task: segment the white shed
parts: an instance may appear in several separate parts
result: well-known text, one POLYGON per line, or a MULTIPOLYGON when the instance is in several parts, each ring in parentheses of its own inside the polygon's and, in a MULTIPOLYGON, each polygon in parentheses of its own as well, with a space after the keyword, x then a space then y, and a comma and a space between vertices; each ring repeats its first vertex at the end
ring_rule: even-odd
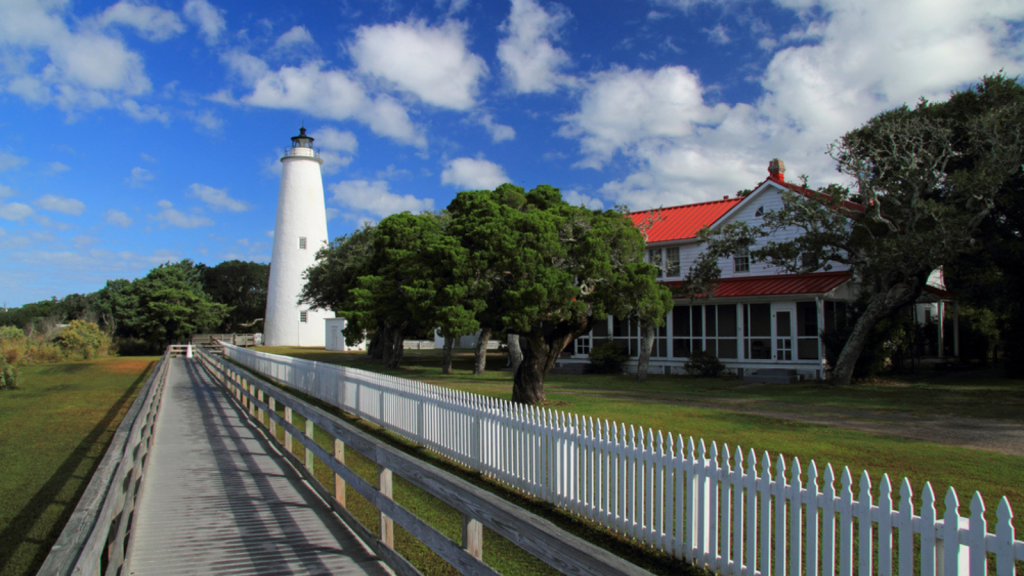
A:
POLYGON ((365 341, 361 341, 355 346, 350 347, 346 345, 345 338, 343 331, 347 324, 345 318, 337 317, 339 318, 329 318, 325 319, 325 346, 326 350, 344 351, 349 350, 365 350, 365 341))

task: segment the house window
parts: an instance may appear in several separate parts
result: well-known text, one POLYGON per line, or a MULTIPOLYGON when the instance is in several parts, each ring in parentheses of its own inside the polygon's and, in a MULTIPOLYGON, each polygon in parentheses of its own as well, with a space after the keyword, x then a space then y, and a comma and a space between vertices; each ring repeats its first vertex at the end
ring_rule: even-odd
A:
POLYGON ((761 359, 768 360, 772 359, 771 305, 767 303, 753 304, 744 305, 744 321, 745 357, 749 359, 761 359))
POLYGON ((679 305, 674 308, 673 317, 673 357, 688 358, 693 352, 702 350, 719 358, 734 359, 738 357, 737 318, 736 305, 679 305))
POLYGON ((797 310, 797 358, 801 360, 815 360, 819 359, 818 339, 819 335, 817 308, 816 302, 798 302, 796 306, 797 310))
POLYGON ((759 217, 757 218, 763 217, 764 213, 764 206, 760 206, 756 209, 755 213, 755 217, 759 217))
POLYGON ((591 348, 591 334, 589 333, 575 339, 572 349, 574 355, 581 355, 585 356, 589 355, 591 348))
POLYGON ((300 317, 299 319, 300 323, 307 323, 308 319, 308 311, 304 310, 300 311, 300 317))
POLYGON ((661 249, 652 249, 647 251, 648 257, 648 262, 656 267, 657 267, 656 277, 659 278, 663 277, 663 266, 662 253, 661 249))
POLYGON ((612 325, 612 339, 616 347, 620 350, 624 352, 630 357, 639 357, 639 339, 640 333, 638 321, 633 319, 625 319, 613 318, 612 325))
POLYGON ((299 249, 304 251, 307 247, 307 238, 305 237, 300 237, 299 240, 299 249))
POLYGON ((679 247, 673 247, 669 248, 666 248, 665 253, 666 258, 665 275, 668 277, 677 277, 681 276, 680 249, 679 247))
POLYGON ((735 253, 733 257, 734 261, 734 271, 737 273, 745 273, 750 271, 750 264, 749 249, 743 249, 742 251, 735 253))

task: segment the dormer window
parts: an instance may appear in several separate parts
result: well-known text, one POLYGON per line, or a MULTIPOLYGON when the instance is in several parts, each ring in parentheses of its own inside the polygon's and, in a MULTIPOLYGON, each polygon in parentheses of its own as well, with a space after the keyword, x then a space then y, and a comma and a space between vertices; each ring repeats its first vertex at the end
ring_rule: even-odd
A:
POLYGON ((302 250, 306 250, 307 248, 307 238, 305 237, 300 237, 299 240, 299 249, 302 250))
POLYGON ((681 274, 680 251, 680 247, 671 247, 665 249, 665 268, 667 277, 679 277, 681 274))
POLYGON ((661 249, 652 249, 648 251, 648 262, 657 268, 656 277, 659 278, 663 277, 663 262, 661 249))
POLYGON ((744 249, 738 252, 733 255, 734 265, 734 272, 739 273, 747 273, 750 269, 750 264, 749 249, 744 249))

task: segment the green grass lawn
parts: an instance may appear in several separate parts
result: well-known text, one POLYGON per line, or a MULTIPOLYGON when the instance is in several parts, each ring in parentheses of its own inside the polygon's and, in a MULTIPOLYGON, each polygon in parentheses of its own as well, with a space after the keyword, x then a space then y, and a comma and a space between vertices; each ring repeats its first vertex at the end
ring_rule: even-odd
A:
POLYGON ((20 389, 0 393, 0 576, 35 574, 70 516, 120 422, 157 358, 104 358, 91 361, 21 367, 20 389))
MULTIPOLYGON (((838 388, 817 384, 769 385, 745 388, 740 380, 701 379, 675 376, 652 376, 647 383, 637 383, 632 375, 550 375, 545 384, 549 406, 555 409, 706 440, 743 448, 744 454, 754 447, 759 461, 764 451, 769 451, 774 465, 777 454, 784 454, 788 465, 797 456, 805 472, 812 458, 822 474, 824 465, 831 462, 838 477, 849 466, 856 486, 862 471, 869 471, 876 491, 883 473, 896 485, 906 476, 912 483, 917 504, 925 480, 930 482, 941 505, 949 485, 956 489, 964 516, 973 492, 978 489, 984 498, 991 528, 999 498, 1005 495, 1016 512, 1014 520, 1017 534, 1024 533, 1024 457, 1019 457, 741 413, 685 404, 685 399, 695 397, 711 400, 747 400, 796 404, 807 407, 844 408, 884 411, 898 421, 900 414, 954 415, 1024 420, 1024 382, 1002 379, 992 372, 929 374, 912 378, 881 380, 866 384, 838 388)), ((268 352, 336 363, 410 378, 499 398, 510 399, 511 373, 499 369, 506 363, 502 355, 492 355, 488 361, 492 370, 482 375, 471 375, 471 354, 458 354, 453 375, 441 375, 439 351, 407 351, 400 370, 388 371, 362 353, 340 353, 297 348, 264 348, 268 352)))

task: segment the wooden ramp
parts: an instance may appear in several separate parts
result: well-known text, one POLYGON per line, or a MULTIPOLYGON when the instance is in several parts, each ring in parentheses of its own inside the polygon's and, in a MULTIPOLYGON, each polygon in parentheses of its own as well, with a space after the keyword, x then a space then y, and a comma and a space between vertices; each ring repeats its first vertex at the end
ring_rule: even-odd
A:
POLYGON ((138 508, 127 566, 127 574, 386 574, 390 573, 306 485, 275 448, 208 377, 196 360, 172 359, 138 508))

